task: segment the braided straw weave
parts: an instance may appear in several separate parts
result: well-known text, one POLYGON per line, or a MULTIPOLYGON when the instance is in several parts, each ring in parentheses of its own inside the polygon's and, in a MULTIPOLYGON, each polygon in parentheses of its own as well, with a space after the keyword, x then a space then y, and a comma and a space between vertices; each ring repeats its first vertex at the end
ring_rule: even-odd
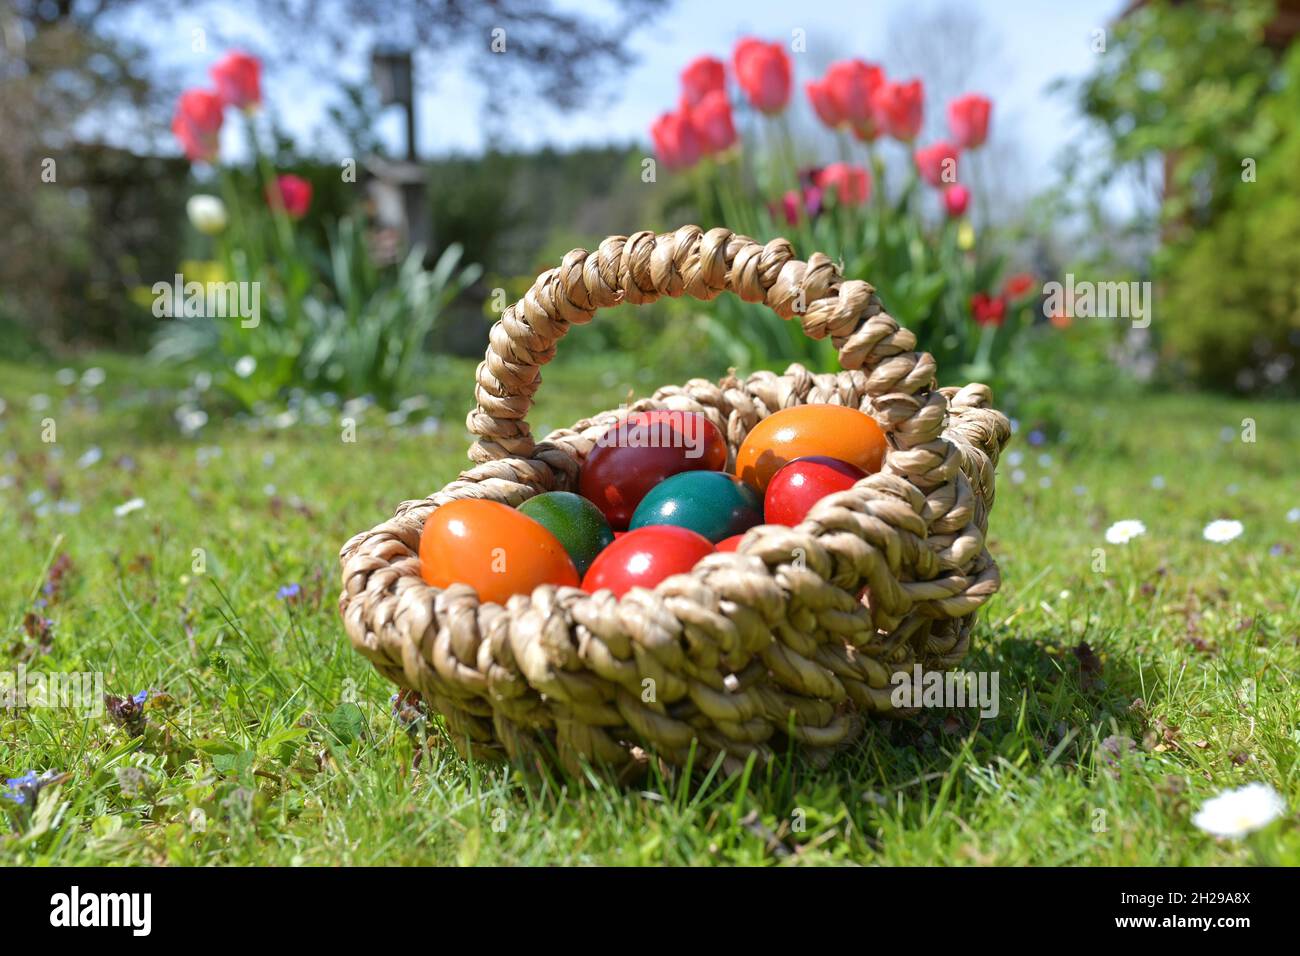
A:
POLYGON ((813 748, 833 748, 853 738, 863 713, 890 714, 893 675, 911 681, 915 663, 925 670, 952 668, 966 653, 976 610, 999 587, 998 569, 984 546, 996 461, 1009 436, 1008 419, 993 408, 986 385, 937 389, 933 356, 915 351, 915 337, 886 313, 870 284, 843 277, 825 254, 801 262, 784 238, 764 244, 726 230, 685 226, 671 233, 609 237, 593 252, 573 250, 500 317, 477 373, 476 408, 468 417, 474 466, 430 498, 402 503, 392 519, 352 538, 342 550, 341 612, 353 645, 391 680, 423 695, 462 754, 482 759, 544 759, 551 753, 572 773, 586 760, 621 765, 644 756, 647 747, 673 763, 725 753, 728 760, 770 755, 778 734, 813 748), (845 404, 874 416, 890 443, 881 472, 819 502, 796 528, 766 525, 749 530, 735 553, 712 553, 692 570, 622 597, 547 585, 501 604, 481 603, 468 585, 433 589, 419 576, 418 541, 426 517, 440 505, 459 498, 485 498, 514 506, 545 490, 574 490, 585 454, 627 410, 604 412, 534 442, 526 418, 546 364, 571 325, 587 323, 600 308, 685 295, 709 301, 725 290, 794 318, 812 338, 832 337, 843 372, 813 375, 802 367, 662 388, 630 410, 669 409, 703 413, 724 432, 731 457, 756 423, 777 410, 806 403, 845 404))

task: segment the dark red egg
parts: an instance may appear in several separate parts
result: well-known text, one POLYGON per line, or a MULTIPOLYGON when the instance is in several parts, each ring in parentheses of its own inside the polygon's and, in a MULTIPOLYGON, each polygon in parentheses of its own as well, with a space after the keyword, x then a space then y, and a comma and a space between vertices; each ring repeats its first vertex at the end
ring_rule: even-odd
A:
POLYGON ((807 456, 792 460, 778 470, 767 485, 764 501, 764 518, 767 523, 794 526, 801 522, 815 503, 827 495, 847 489, 866 476, 866 472, 854 465, 837 459, 823 456, 807 456))
POLYGON ((650 489, 666 478, 682 472, 695 470, 718 471, 726 468, 727 448, 723 433, 701 413, 666 410, 632 413, 601 436, 585 459, 579 479, 579 492, 598 507, 615 530, 626 530, 637 507, 650 489))
POLYGON ((713 545, 703 536, 686 528, 664 525, 638 528, 619 537, 596 557, 582 582, 583 589, 591 593, 604 589, 612 590, 619 597, 634 587, 652 588, 667 577, 690 571, 700 559, 714 551, 713 545))

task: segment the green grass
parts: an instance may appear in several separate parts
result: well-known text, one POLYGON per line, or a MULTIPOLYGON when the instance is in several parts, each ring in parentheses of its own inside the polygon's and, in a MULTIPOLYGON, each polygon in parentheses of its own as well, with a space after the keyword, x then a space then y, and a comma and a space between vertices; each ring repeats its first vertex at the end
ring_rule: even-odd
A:
MULTIPOLYGON (((435 735, 424 753, 389 715, 390 686, 350 649, 337 616, 337 550, 349 536, 386 518, 398 502, 431 493, 463 468, 471 364, 452 364, 431 383, 431 413, 443 419, 434 435, 394 429, 374 410, 361 416, 356 443, 344 443, 335 424, 263 428, 214 420, 189 439, 172 422, 180 382, 131 360, 96 357, 108 372, 91 406, 54 380, 54 369, 0 365, 0 533, 5 543, 0 589, 4 671, 102 672, 106 692, 123 697, 150 688, 146 735, 132 739, 111 720, 43 706, 0 710, 0 772, 59 770, 71 776, 41 795, 34 812, 2 799, 0 860, 14 864, 780 863, 951 864, 1214 864, 1299 861, 1300 593, 1290 509, 1300 508, 1300 424, 1296 406, 1183 396, 1092 402, 1064 396, 1052 404, 1065 433, 1044 447, 1029 446, 1026 423, 1002 466, 990 541, 1006 583, 982 615, 969 668, 1000 673, 1001 713, 981 721, 970 711, 873 724, 859 742, 820 769, 795 754, 733 778, 714 768, 624 791, 595 777, 578 784, 463 763, 435 735), (1245 842, 1219 842, 1194 828, 1190 817, 1209 796, 1256 779, 1271 783, 1289 804, 1288 816, 1245 842), (44 650, 23 625, 61 553, 72 560, 43 614, 53 621, 44 650), (1203 541, 1201 528, 1216 517, 1241 519, 1246 532, 1226 545, 1203 541), (1105 544, 1105 528, 1123 517, 1144 520, 1148 533, 1123 546, 1105 544), (277 589, 296 582, 303 592, 297 604, 278 599, 277 589), (1239 440, 1245 417, 1256 420, 1257 442, 1239 440), (54 418, 58 441, 42 443, 43 418, 54 418), (118 517, 113 508, 139 496, 144 508, 118 517), (93 446, 103 458, 85 468, 77 462, 93 446), (36 393, 49 396, 48 410, 30 407, 36 393)), ((629 366, 556 368, 542 394, 539 432, 653 388, 654 375, 629 366)))

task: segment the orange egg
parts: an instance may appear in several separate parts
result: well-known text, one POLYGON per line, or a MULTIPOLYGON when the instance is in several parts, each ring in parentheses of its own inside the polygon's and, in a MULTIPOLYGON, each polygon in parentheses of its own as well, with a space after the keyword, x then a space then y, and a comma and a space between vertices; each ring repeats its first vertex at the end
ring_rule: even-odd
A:
POLYGON ((789 461, 806 456, 825 456, 849 463, 868 473, 880 471, 886 449, 886 441, 883 431, 869 415, 855 409, 839 405, 811 404, 783 409, 760 421, 744 440, 736 456, 735 475, 762 492, 777 471, 789 461))
POLYGON ((496 502, 476 499, 463 499, 444 504, 429 515, 421 535, 419 549, 422 577, 431 586, 443 588, 455 583, 468 584, 476 590, 481 601, 503 603, 512 595, 531 592, 537 585, 548 584, 578 587, 579 579, 575 566, 560 541, 538 522, 513 508, 496 502))

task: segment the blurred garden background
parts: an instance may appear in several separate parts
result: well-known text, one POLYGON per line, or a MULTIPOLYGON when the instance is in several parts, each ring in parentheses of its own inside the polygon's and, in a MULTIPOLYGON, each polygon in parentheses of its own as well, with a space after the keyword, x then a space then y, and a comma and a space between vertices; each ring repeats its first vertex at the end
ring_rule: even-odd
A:
MULTIPOLYGON (((7 542, 0 605, 11 668, 103 672, 118 706, 97 726, 52 709, 3 710, 0 755, 12 828, 0 849, 10 860, 77 862, 708 862, 821 858, 894 862, 1294 862, 1300 597, 1294 554, 1300 514, 1296 365, 1300 344, 1300 3, 1284 0, 1039 3, 694 4, 679 0, 389 1, 0 0, 0 528, 7 542), (429 495, 467 466, 464 419, 490 324, 571 247, 688 222, 791 243, 802 257, 820 250, 878 289, 886 308, 936 357, 942 385, 987 381, 1016 431, 1001 468, 991 544, 1007 583, 978 630, 983 665, 1004 671, 1004 714, 994 721, 939 716, 881 729, 828 773, 795 763, 746 781, 661 782, 660 798, 513 788, 411 738, 382 681, 349 651, 336 612, 338 547, 405 500, 429 495), (1191 823, 1210 794, 1260 781, 1288 807, 1266 841, 1247 844, 1191 823), (505 839, 490 825, 499 804, 525 821, 505 839), (814 808, 811 830, 790 831, 793 806, 814 808), (1113 808, 1110 829, 1095 829, 1095 808, 1113 808)), ((760 307, 729 297, 620 307, 565 338, 533 415, 539 434, 668 383, 788 366, 833 370, 835 349, 760 307)))

